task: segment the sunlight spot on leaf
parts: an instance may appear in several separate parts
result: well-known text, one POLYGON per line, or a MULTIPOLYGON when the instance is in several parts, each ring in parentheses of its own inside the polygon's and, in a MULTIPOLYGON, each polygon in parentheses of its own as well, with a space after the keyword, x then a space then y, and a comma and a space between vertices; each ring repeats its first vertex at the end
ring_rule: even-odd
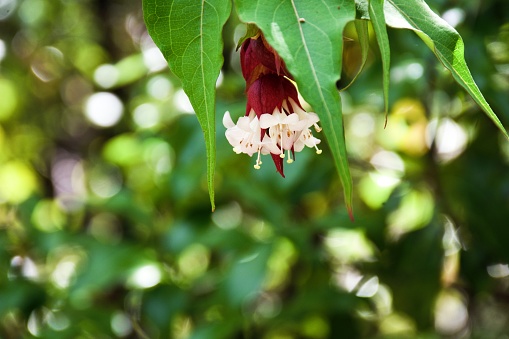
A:
POLYGON ((143 61, 145 65, 148 69, 150 73, 161 71, 167 68, 168 66, 167 62, 158 47, 153 46, 146 49, 143 49, 142 54, 143 52, 143 61))
MULTIPOLYGON (((48 9, 49 5, 46 1, 40 0, 25 0, 20 2, 21 4, 18 10, 18 14, 21 19, 28 25, 36 25, 39 21, 44 19, 48 14, 48 9)), ((7 1, 7 4, 11 3, 15 7, 17 1, 7 1)))
POLYGON ((264 319, 268 319, 276 317, 281 311, 282 307, 282 302, 278 294, 274 293, 266 293, 262 292, 253 297, 250 301, 248 297, 243 309, 245 316, 253 317, 257 321, 263 321, 264 319))
POLYGON ((326 235, 324 243, 329 254, 340 263, 350 263, 358 261, 369 261, 373 260, 374 251, 373 246, 361 230, 336 229, 332 230, 326 235))
POLYGON ((41 81, 45 82, 49 82, 56 79, 61 77, 63 75, 64 61, 64 54, 60 50, 55 47, 51 46, 45 46, 37 50, 32 57, 31 70, 41 81))
POLYGON ((62 260, 58 263, 51 276, 53 283, 58 287, 63 289, 68 287, 75 275, 78 257, 77 259, 73 256, 67 256, 62 260))
POLYGON ((403 64, 395 66, 391 68, 391 81, 396 83, 401 82, 407 80, 416 80, 422 77, 424 69, 421 63, 415 62, 410 62, 412 63, 403 64))
POLYGON ((416 337, 416 327, 413 319, 406 315, 394 312, 381 320, 380 327, 380 331, 387 336, 396 338, 400 337, 407 338, 416 337))
POLYGON ((412 63, 407 66, 407 73, 410 78, 414 79, 418 79, 423 75, 424 71, 424 70, 423 66, 419 63, 412 63))
POLYGON ((459 8, 452 8, 442 13, 442 17, 447 23, 453 27, 455 27, 459 24, 463 22, 465 18, 465 12, 463 9, 459 8))
POLYGON ((222 84, 224 80, 224 75, 222 71, 220 71, 218 77, 216 81, 216 88, 220 87, 222 84))
POLYGON ((150 166, 154 173, 158 175, 162 175, 166 174, 170 172, 173 166, 172 155, 173 150, 169 144, 163 140, 156 138, 149 138, 143 142, 143 158, 146 164, 150 166))
POLYGON ((148 264, 137 268, 133 273, 128 280, 128 285, 132 287, 139 288, 149 288, 154 286, 158 284, 161 280, 162 275, 159 267, 154 264, 148 264))
POLYGON ((373 301, 377 308, 378 314, 385 316, 390 315, 393 311, 392 305, 393 301, 393 297, 391 291, 388 286, 387 286, 379 282, 377 292, 373 296, 373 301))
POLYGON ((435 327, 439 333, 446 335, 452 335, 457 333, 467 326, 469 317, 464 298, 459 292, 452 290, 444 290, 439 295, 435 307, 435 327))
POLYGON ((454 284, 458 279, 460 268, 460 251, 462 246, 456 227, 448 216, 444 216, 445 219, 444 224, 444 233, 442 239, 442 243, 444 250, 444 257, 442 266, 441 279, 442 283, 446 286, 454 284))
POLYGON ((163 100, 168 98, 171 94, 173 90, 173 85, 167 77, 163 76, 155 76, 148 81, 147 86, 147 93, 154 98, 159 100, 163 100))
POLYGON ((94 72, 94 79, 95 83, 104 88, 111 88, 116 84, 120 74, 118 70, 114 65, 108 64, 103 64, 98 67, 94 72))
POLYGON ((121 190, 123 181, 122 177, 119 170, 116 167, 106 168, 97 167, 89 171, 89 186, 92 192, 96 195, 101 198, 109 198, 114 196, 121 190))
POLYGON ((42 326, 43 326, 42 321, 35 310, 33 311, 32 311, 29 317, 26 325, 28 330, 33 336, 38 337, 40 334, 42 326))
POLYGON ((31 220, 35 227, 40 230, 44 232, 51 232, 56 231, 61 229, 65 223, 66 219, 64 214, 60 206, 54 200, 46 199, 41 199, 34 208, 32 213, 31 220))
POLYGON ((356 296, 360 297, 369 298, 373 297, 377 292, 379 287, 379 280, 377 276, 374 276, 364 283, 358 290, 356 294, 356 296))
POLYGON ((183 251, 177 261, 180 273, 184 276, 184 278, 190 281, 202 275, 207 269, 209 264, 210 258, 210 251, 204 246, 200 244, 192 244, 183 251))
POLYGON ((392 176, 379 173, 372 172, 368 174, 376 184, 378 186, 382 188, 393 188, 401 181, 399 178, 392 176))
POLYGON ((150 128, 158 125, 160 118, 160 114, 157 106, 151 103, 143 103, 135 108, 133 111, 133 119, 136 124, 141 128, 150 128))
POLYGON ((123 104, 117 96, 108 92, 99 92, 90 96, 86 101, 84 109, 86 117, 95 125, 101 127, 110 127, 116 125, 120 120, 123 114, 123 104))
POLYGON ((455 228, 455 226, 449 218, 446 218, 444 225, 444 229, 445 227, 442 243, 445 251, 444 255, 446 256, 454 254, 458 252, 462 248, 457 231, 455 228))
POLYGON ((426 132, 426 143, 430 148, 434 140, 436 146, 437 154, 440 160, 447 162, 459 156, 466 148, 468 139, 467 134, 463 128, 453 120, 448 118, 445 118, 440 120, 434 119, 428 124, 426 132))
POLYGON ((243 214, 240 206, 237 202, 233 202, 225 206, 218 207, 211 217, 213 222, 220 228, 225 229, 231 229, 237 227, 241 223, 243 214))
MULTIPOLYGON (((21 4, 18 10, 18 14, 22 21, 29 25, 36 25, 40 21, 47 17, 48 11, 49 3, 42 0, 26 0, 21 2, 21 4)), ((10 0, 12 1, 7 1, 7 4, 13 4, 12 10, 18 1, 14 1, 10 0)))
POLYGON ((1 1, 0 2, 0 20, 2 20, 6 19, 13 13, 15 8, 17 4, 17 0, 3 0, 1 1))
POLYGON ((0 40, 0 62, 5 58, 6 54, 6 46, 5 42, 1 39, 0 40))
POLYGON ((490 276, 494 278, 501 278, 509 276, 509 265, 507 264, 497 264, 493 265, 487 266, 487 271, 490 276))
POLYGON ((399 155, 393 152, 387 151, 379 151, 372 156, 370 163, 381 173, 387 173, 397 177, 403 176, 405 170, 405 166, 403 161, 399 155))
POLYGON ((71 323, 69 319, 64 313, 65 312, 55 312, 49 311, 47 317, 47 323, 51 329, 55 330, 56 331, 62 331, 69 327, 71 323))
POLYGON ((394 189, 400 182, 399 178, 389 174, 384 174, 376 172, 370 172, 368 176, 363 177, 360 182, 358 187, 360 196, 365 203, 374 210, 381 208, 387 200, 394 189))
POLYGON ((389 215, 387 219, 388 225, 388 231, 390 238, 396 240, 404 234, 426 226, 432 218, 434 210, 434 202, 432 194, 426 189, 421 189, 419 190, 412 190, 403 196, 399 207, 389 215))
POLYGON ((347 266, 338 273, 336 277, 336 283, 347 291, 352 292, 356 288, 363 278, 363 275, 357 270, 351 267, 347 266))
POLYGON ((3 164, 0 168, 0 203, 5 201, 16 204, 20 203, 27 199, 37 188, 37 180, 34 171, 23 162, 17 161, 12 161, 3 164))
POLYGON ((124 312, 118 311, 112 315, 111 320, 111 328, 114 333, 119 337, 125 337, 129 335, 132 331, 133 330, 132 325, 130 319, 124 312))
POLYGON ((254 219, 253 219, 246 225, 249 233, 253 238, 259 241, 266 241, 272 237, 273 235, 273 230, 272 226, 268 223, 262 220, 254 219))
POLYGON ((191 104, 188 97, 184 91, 182 90, 184 89, 178 89, 174 96, 174 103, 177 109, 182 112, 185 113, 194 114, 194 109, 191 104))
POLYGON ((58 200, 59 206, 68 211, 75 211, 83 206, 83 201, 87 194, 85 183, 85 171, 82 160, 78 157, 70 154, 62 153, 56 157, 52 165, 51 174, 55 194, 58 200))
POLYGON ((11 118, 16 111, 19 106, 20 101, 21 97, 18 93, 18 91, 14 83, 4 78, 0 78, 0 91, 1 95, 0 104, 0 121, 5 121, 11 118))
POLYGON ((31 280, 36 280, 40 277, 38 268, 34 261, 29 257, 14 256, 11 260, 10 265, 11 269, 8 273, 8 279, 15 279, 18 277, 10 271, 16 271, 20 271, 22 276, 31 280))
POLYGON ((350 126, 352 134, 358 137, 363 138, 370 136, 374 132, 375 126, 375 121, 372 115, 368 113, 360 113, 353 116, 350 123, 352 125, 350 126))

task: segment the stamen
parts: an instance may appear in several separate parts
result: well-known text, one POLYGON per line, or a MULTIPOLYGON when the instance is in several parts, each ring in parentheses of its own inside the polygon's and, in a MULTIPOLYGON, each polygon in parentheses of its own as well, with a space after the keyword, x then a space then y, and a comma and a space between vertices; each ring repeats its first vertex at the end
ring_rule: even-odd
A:
POLYGON ((262 163, 260 159, 261 155, 261 147, 259 147, 258 150, 258 154, 256 162, 254 166, 254 168, 258 170, 259 168, 260 170, 260 166, 262 163))
POLYGON ((315 123, 314 122, 314 127, 316 131, 317 132, 321 132, 322 128, 315 123))
POLYGON ((279 124, 280 132, 281 143, 280 148, 281 146, 281 151, 280 158, 285 158, 284 150, 283 145, 284 145, 283 138, 284 135, 282 126, 283 125, 279 124))
POLYGON ((290 164, 294 162, 294 159, 292 159, 290 150, 286 151, 288 152, 288 156, 287 163, 290 164))
POLYGON ((317 147, 316 144, 314 146, 316 150, 316 154, 321 154, 322 152, 322 150, 317 147))

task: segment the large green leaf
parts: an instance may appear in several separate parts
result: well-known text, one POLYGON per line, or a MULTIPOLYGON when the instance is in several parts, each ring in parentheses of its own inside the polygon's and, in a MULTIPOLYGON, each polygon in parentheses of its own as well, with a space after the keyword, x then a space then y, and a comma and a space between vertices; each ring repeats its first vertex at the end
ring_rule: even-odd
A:
POLYGON ((246 0, 235 0, 239 16, 243 21, 254 23, 261 29, 267 40, 275 49, 284 60, 288 69, 294 77, 302 95, 313 108, 320 118, 322 126, 333 156, 335 164, 343 185, 346 203, 350 214, 352 214, 352 183, 349 169, 344 136, 341 100, 335 84, 340 78, 343 41, 342 33, 346 23, 355 19, 355 3, 350 0, 297 1, 293 0, 262 0, 258 1, 246 0))
POLYGON ((509 136, 500 121, 487 102, 474 81, 464 58, 464 44, 462 39, 458 32, 445 21, 432 11, 426 3, 422 0, 386 0, 384 4, 384 9, 387 25, 397 28, 402 28, 414 30, 433 51, 437 57, 452 74, 454 78, 471 96, 474 100, 484 111, 488 116, 503 133, 508 139, 509 136))
POLYGON ((215 84, 223 63, 223 55, 222 29, 231 11, 231 2, 227 0, 203 0, 199 1, 165 0, 143 0, 144 19, 149 33, 167 60, 173 73, 181 79, 184 91, 188 96, 204 133, 207 153, 207 170, 208 186, 212 208, 214 210, 215 126, 215 84))
POLYGON ((383 70, 383 88, 385 108, 385 125, 387 122, 388 107, 389 97, 389 89, 390 67, 390 49, 384 13, 384 0, 369 0, 369 13, 380 51, 381 55, 383 70))

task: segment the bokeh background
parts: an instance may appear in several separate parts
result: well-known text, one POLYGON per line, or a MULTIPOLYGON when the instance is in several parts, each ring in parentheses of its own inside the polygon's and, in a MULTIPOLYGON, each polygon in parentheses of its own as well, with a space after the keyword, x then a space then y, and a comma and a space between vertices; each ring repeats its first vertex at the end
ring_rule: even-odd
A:
MULTIPOLYGON (((235 119, 245 113, 244 87, 235 46, 245 27, 233 14, 224 29, 225 64, 217 84, 217 140, 216 211, 212 214, 206 187, 206 153, 201 129, 177 78, 167 68, 166 63, 145 30, 140 1, 70 0, 0 0, 0 338, 7 338, 409 338, 509 338, 509 143, 445 70, 413 32, 389 29, 392 54, 391 110, 384 130, 381 67, 376 41, 372 41, 368 64, 356 82, 342 94, 346 136, 355 188, 355 223, 349 220, 343 201, 342 189, 325 144, 321 156, 306 148, 286 170, 285 180, 278 175, 267 157, 260 171, 253 170, 254 159, 234 153, 224 137, 223 112, 229 110, 235 119)), ((476 81, 504 125, 509 127, 509 3, 505 0, 429 0, 429 5, 459 31, 466 43, 466 59, 476 81)), ((352 27, 346 29, 343 84, 356 72, 360 50, 352 27)))

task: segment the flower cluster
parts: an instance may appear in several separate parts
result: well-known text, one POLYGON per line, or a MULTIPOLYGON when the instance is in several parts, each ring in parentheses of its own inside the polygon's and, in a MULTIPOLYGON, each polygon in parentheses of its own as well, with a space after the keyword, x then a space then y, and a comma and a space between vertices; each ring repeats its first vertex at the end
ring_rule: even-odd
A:
POLYGON ((227 139, 237 154, 245 153, 251 156, 256 153, 257 157, 254 168, 259 169, 262 162, 260 156, 270 154, 279 173, 284 177, 283 160, 287 157, 287 163, 292 163, 295 158, 295 152, 300 152, 305 146, 315 148, 318 155, 322 152, 317 146, 321 140, 314 137, 311 130, 312 126, 318 132, 322 129, 316 124, 320 121, 314 112, 306 112, 300 104, 297 91, 282 60, 277 54, 267 43, 261 34, 258 35, 243 42, 241 49, 241 63, 243 75, 246 81, 247 106, 245 116, 238 119, 237 124, 233 122, 229 112, 224 113, 223 124, 227 129, 225 134, 227 139))

